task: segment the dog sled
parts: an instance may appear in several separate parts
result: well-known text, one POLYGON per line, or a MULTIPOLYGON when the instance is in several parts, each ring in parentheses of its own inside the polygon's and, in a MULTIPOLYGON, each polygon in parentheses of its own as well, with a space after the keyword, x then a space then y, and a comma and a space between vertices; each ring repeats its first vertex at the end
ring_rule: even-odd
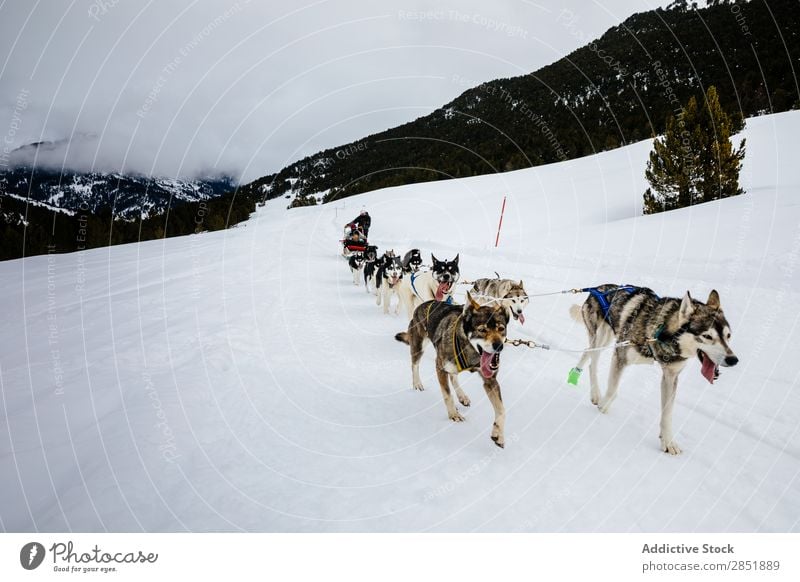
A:
POLYGON ((344 227, 344 238, 340 241, 342 244, 342 254, 346 258, 357 252, 364 252, 368 245, 367 237, 360 226, 353 223, 350 223, 344 227))

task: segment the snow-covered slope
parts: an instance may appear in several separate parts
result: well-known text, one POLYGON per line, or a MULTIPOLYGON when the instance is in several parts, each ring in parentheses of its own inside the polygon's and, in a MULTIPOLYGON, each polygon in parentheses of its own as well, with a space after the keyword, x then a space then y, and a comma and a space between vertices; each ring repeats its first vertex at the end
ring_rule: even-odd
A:
MULTIPOLYGON (((579 160, 512 173, 378 191, 332 205, 285 211, 282 199, 268 203, 251 221, 229 231, 0 264, 2 416, 0 420, 1 527, 7 530, 62 530, 473 531, 797 531, 800 527, 800 390, 794 360, 798 345, 800 224, 799 112, 749 119, 743 196, 657 216, 639 217, 649 141, 579 160), (402 317, 383 315, 362 287, 353 287, 346 265, 337 255, 341 226, 364 206, 373 214, 372 239, 383 248, 419 247, 444 259, 460 252, 464 278, 493 274, 523 279, 531 294, 616 281, 648 285, 663 295, 719 289, 741 363, 709 387, 692 361, 680 381, 675 414, 676 436, 685 453, 673 458, 658 451, 659 377, 656 367, 632 367, 608 416, 589 404, 588 381, 571 388, 564 380, 577 355, 507 347, 499 376, 508 413, 506 449, 497 449, 489 439, 492 410, 476 376, 461 380, 473 401, 462 424, 448 422, 428 352, 422 365, 425 393, 411 390, 407 347, 392 339, 406 324, 402 317), (499 249, 493 246, 501 199, 509 198, 499 249)), ((586 334, 568 317, 568 306, 582 297, 556 296, 534 299, 524 327, 512 324, 511 337, 535 338, 563 349, 582 349, 586 334)))

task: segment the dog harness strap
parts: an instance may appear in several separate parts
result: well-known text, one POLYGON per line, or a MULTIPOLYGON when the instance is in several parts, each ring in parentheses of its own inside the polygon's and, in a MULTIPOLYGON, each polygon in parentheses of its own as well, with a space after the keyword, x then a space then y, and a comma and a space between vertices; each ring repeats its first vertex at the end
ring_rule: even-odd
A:
POLYGON ((675 354, 679 354, 679 348, 677 347, 676 338, 687 331, 690 328, 688 323, 681 326, 676 332, 664 334, 664 329, 666 324, 662 324, 657 327, 650 342, 648 342, 648 346, 654 359, 659 360, 656 353, 654 346, 659 346, 661 353, 660 361, 675 361, 675 354))
POLYGON ((588 291, 598 302, 600 306, 603 315, 603 319, 607 319, 610 307, 606 297, 606 294, 600 291, 596 288, 587 288, 583 291, 588 291))
POLYGON ((664 328, 664 324, 660 324, 656 329, 653 335, 652 341, 648 342, 648 346, 650 351, 653 358, 657 360, 658 359, 654 348, 654 344, 658 342, 659 343, 661 342, 660 337, 662 332, 664 328))
POLYGON ((459 373, 468 368, 467 364, 464 360, 462 351, 459 344, 457 333, 461 320, 461 316, 459 315, 453 327, 453 336, 454 358, 456 365, 457 370, 459 373))
POLYGON ((604 320, 608 320, 611 304, 614 299, 614 295, 619 291, 624 291, 629 294, 638 289, 636 286, 628 285, 624 285, 602 292, 597 287, 581 289, 581 291, 590 293, 598 302, 602 311, 604 320), (611 295, 611 301, 610 303, 607 296, 611 295))
POLYGON ((430 317, 430 313, 434 303, 430 302, 432 303, 429 303, 426 313, 426 327, 430 317))
POLYGON ((421 298, 415 287, 415 283, 416 273, 412 273, 410 279, 411 286, 414 293, 420 300, 421 298))

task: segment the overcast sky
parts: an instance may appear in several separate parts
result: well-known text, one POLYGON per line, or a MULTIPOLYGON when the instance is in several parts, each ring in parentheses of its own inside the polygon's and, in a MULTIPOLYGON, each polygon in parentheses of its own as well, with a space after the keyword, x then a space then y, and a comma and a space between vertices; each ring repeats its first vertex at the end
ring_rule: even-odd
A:
POLYGON ((425 115, 479 82, 524 74, 555 61, 634 13, 667 3, 653 0, 569 0, 565 2, 514 0, 384 1, 322 0, 312 2, 173 0, 159 2, 139 0, 6 0, 0 7, 0 131, 4 136, 2 146, 11 149, 36 141, 72 139, 68 144, 40 154, 37 162, 77 169, 96 169, 184 177, 226 173, 247 182, 323 148, 338 145, 425 115))

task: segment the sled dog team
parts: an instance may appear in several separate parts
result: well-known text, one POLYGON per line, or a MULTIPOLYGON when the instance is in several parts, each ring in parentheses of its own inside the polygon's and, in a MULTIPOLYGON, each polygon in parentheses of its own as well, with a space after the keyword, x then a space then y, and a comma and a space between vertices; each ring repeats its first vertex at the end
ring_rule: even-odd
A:
MULTIPOLYGON (((505 410, 497 377, 508 326, 512 320, 525 324, 524 310, 530 301, 522 282, 498 277, 478 279, 467 292, 464 306, 454 304, 453 291, 460 278, 458 254, 451 260, 440 260, 431 254, 431 269, 423 270, 420 249, 412 249, 401 257, 390 250, 379 256, 377 247, 369 245, 364 252, 351 256, 348 261, 356 286, 363 279, 367 293, 376 293, 376 302, 387 315, 394 297, 396 315, 402 305, 410 322, 407 330, 396 334, 394 338, 410 346, 412 381, 414 390, 424 390, 419 371, 419 363, 426 345, 432 343, 435 350, 435 370, 449 418, 457 423, 464 420, 454 402, 453 393, 463 407, 470 407, 470 400, 457 381, 461 372, 479 372, 487 395, 496 413, 490 435, 496 445, 504 447, 505 410)), ((582 290, 589 294, 583 305, 573 305, 569 312, 575 320, 584 323, 590 344, 570 373, 568 382, 576 384, 584 366, 589 364, 591 402, 606 414, 616 396, 621 377, 627 365, 659 363, 661 370, 661 414, 659 438, 662 451, 675 456, 681 452, 673 433, 672 416, 679 375, 691 360, 699 358, 701 375, 711 384, 719 376, 719 366, 735 366, 739 360, 730 347, 731 329, 722 309, 719 294, 713 289, 705 303, 692 298, 688 291, 682 298, 661 298, 648 288, 629 285, 606 284, 582 290), (606 393, 601 396, 597 372, 601 349, 610 347, 612 360, 606 393)))

